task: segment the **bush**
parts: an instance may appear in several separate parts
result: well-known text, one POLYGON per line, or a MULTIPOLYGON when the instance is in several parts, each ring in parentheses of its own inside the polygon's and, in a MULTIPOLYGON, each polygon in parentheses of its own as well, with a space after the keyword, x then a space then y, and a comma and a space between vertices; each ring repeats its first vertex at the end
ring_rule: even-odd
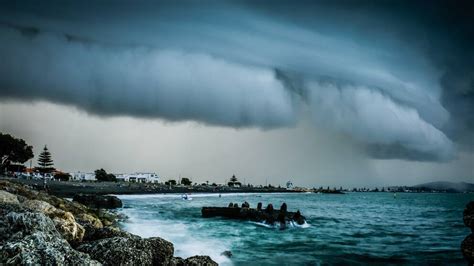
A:
POLYGON ((165 182, 165 185, 173 185, 173 186, 177 184, 176 180, 169 180, 165 182))
POLYGON ((58 173, 54 175, 54 179, 56 180, 63 181, 69 181, 71 179, 71 175, 67 173, 58 173))
POLYGON ((192 183, 192 181, 188 178, 182 178, 181 180, 181 184, 186 186, 190 186, 192 183))
POLYGON ((103 169, 101 168, 102 169, 95 170, 95 176, 97 180, 98 181, 102 182, 103 181, 111 181, 115 182, 116 180, 116 176, 112 174, 108 173, 103 169))

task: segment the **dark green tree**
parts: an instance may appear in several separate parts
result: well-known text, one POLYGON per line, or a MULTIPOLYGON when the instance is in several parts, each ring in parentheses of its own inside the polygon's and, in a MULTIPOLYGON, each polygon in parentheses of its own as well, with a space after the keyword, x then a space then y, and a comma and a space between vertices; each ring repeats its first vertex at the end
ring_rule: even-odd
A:
POLYGON ((32 146, 27 145, 23 139, 18 139, 8 134, 4 134, 0 133, 0 169, 2 173, 11 163, 18 163, 22 164, 29 160, 29 159, 33 158, 32 146))
POLYGON ((69 181, 71 179, 71 175, 67 173, 58 173, 54 175, 54 179, 56 180, 63 181, 69 181))
POLYGON ((192 183, 192 181, 188 178, 182 178, 181 180, 181 184, 186 186, 190 186, 192 183))
POLYGON ((176 180, 171 179, 171 180, 166 181, 165 184, 166 185, 176 185, 177 184, 176 180))
POLYGON ((234 174, 230 179, 229 183, 228 181, 228 186, 241 186, 241 184, 242 183, 238 182, 238 180, 234 174))
POLYGON ((116 180, 116 176, 110 173, 108 173, 102 168, 94 171, 97 181, 101 182, 106 181, 110 181, 115 182, 116 180))
POLYGON ((49 173, 53 171, 54 169, 53 164, 54 166, 53 161, 51 157, 51 154, 48 149, 46 145, 45 146, 38 158, 38 166, 39 164, 38 170, 43 173, 49 173))

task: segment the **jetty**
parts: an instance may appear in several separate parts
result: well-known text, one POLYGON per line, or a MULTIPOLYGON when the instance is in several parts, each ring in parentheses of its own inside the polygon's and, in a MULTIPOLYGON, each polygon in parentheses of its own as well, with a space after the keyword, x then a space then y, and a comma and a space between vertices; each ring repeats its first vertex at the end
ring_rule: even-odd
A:
POLYGON ((302 226, 306 220, 299 210, 295 212, 291 212, 287 211, 287 206, 284 202, 278 211, 278 209, 274 209, 272 204, 268 204, 266 208, 262 210, 262 204, 258 203, 257 208, 250 208, 249 204, 246 202, 240 207, 235 203, 230 203, 228 207, 203 207, 201 211, 204 218, 217 217, 222 217, 230 219, 245 220, 264 223, 270 225, 280 224, 281 228, 292 222, 302 226))

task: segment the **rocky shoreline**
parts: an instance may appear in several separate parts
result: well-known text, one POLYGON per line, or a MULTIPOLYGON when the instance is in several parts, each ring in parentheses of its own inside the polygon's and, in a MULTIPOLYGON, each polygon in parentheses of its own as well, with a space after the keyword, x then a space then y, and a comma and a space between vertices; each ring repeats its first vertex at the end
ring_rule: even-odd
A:
POLYGON ((463 219, 465 226, 469 227, 471 230, 471 234, 467 236, 464 240, 461 245, 461 250, 465 259, 469 262, 469 265, 474 265, 474 201, 472 201, 467 204, 465 209, 463 213, 463 219))
POLYGON ((64 199, 33 189, 27 186, 3 180, 0 185, 0 264, 29 265, 33 264, 48 265, 218 265, 209 256, 195 256, 184 259, 179 257, 174 257, 174 248, 172 243, 159 237, 143 238, 124 231, 117 227, 120 217, 112 212, 102 208, 102 203, 112 202, 112 206, 118 205, 115 200, 108 199, 99 204, 82 194, 82 200, 90 200, 95 208, 89 207, 77 202, 64 199))

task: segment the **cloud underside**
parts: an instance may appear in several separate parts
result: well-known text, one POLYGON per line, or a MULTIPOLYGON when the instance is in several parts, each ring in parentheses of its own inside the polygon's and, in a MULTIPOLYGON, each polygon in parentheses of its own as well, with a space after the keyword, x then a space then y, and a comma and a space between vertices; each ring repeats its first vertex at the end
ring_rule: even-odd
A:
MULTIPOLYGON (((85 41, 66 35, 20 29, 13 27, 0 27, 0 59, 0 97, 4 100, 42 100, 74 106, 90 113, 102 116, 129 116, 145 118, 156 118, 172 121, 195 121, 207 124, 239 128, 246 127, 256 127, 267 129, 296 126, 304 111, 309 111, 314 126, 344 133, 365 146, 368 155, 374 158, 431 161, 440 161, 452 159, 454 152, 454 144, 440 129, 446 118, 441 107, 431 113, 425 108, 430 102, 424 98, 423 92, 416 91, 415 97, 399 97, 401 91, 410 90, 410 80, 387 76, 387 72, 365 71, 353 76, 347 65, 330 65, 326 62, 311 61, 311 65, 326 67, 331 71, 303 70, 311 75, 269 64, 249 64, 203 52, 187 52, 180 49, 167 49, 144 46, 131 46, 109 45, 85 41), (375 81, 364 83, 361 73, 379 76, 375 81), (342 73, 341 76, 331 76, 331 73, 342 73)), ((435 105, 442 106, 439 102, 428 95, 435 105)))

